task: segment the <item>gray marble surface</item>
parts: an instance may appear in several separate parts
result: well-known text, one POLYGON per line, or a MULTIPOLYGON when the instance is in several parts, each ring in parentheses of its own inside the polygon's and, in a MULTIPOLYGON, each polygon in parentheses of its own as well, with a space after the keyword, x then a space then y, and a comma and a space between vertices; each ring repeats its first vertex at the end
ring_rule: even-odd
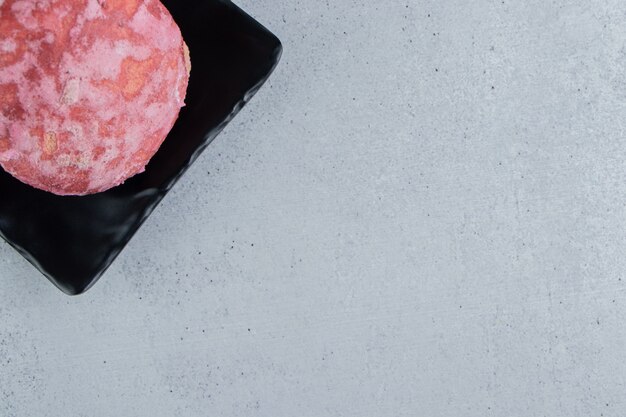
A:
POLYGON ((502 416, 626 416, 626 206, 625 125, 626 121, 626 13, 618 0, 554 0, 262 1, 242 0, 239 4, 280 36, 285 45, 284 59, 270 81, 179 182, 103 278, 88 294, 72 298, 61 294, 6 244, 0 244, 0 416, 39 416, 187 416, 427 416, 431 417, 502 416))

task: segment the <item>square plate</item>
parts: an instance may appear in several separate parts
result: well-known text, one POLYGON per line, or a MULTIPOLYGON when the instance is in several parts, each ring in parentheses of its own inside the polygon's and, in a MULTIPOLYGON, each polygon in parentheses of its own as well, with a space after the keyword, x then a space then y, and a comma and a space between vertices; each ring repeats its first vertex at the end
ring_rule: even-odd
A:
POLYGON ((263 84, 278 63, 282 49, 280 41, 270 32, 228 0, 162 0, 178 24, 191 53, 192 67, 186 102, 174 127, 160 149, 148 165, 145 172, 106 192, 83 197, 61 197, 35 189, 18 181, 0 169, 0 235, 66 294, 79 294, 91 287, 110 265, 161 200, 197 157, 263 84))

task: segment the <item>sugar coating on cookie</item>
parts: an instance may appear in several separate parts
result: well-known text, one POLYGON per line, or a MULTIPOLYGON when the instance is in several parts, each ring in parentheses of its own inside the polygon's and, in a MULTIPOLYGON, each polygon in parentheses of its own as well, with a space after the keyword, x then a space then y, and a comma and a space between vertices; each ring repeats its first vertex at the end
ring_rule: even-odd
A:
POLYGON ((190 65, 188 52, 178 27, 165 7, 157 0, 0 0, 0 166, 18 179, 37 188, 61 195, 84 195, 103 191, 120 184, 133 175, 142 172, 171 129, 184 102, 189 76, 190 65))

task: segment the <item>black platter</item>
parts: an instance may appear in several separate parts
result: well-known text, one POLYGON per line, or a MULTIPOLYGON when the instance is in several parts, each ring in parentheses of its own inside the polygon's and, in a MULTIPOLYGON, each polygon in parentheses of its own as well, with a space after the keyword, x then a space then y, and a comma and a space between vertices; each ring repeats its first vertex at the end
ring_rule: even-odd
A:
POLYGON ((282 50, 280 41, 270 32, 228 0, 162 0, 180 27, 184 38, 191 52, 192 68, 185 107, 163 145, 142 174, 135 176, 122 185, 103 193, 82 197, 62 197, 37 190, 18 181, 0 169, 0 235, 64 292, 73 295, 82 293, 91 287, 110 265, 161 200, 197 157, 263 84, 277 64, 282 50))

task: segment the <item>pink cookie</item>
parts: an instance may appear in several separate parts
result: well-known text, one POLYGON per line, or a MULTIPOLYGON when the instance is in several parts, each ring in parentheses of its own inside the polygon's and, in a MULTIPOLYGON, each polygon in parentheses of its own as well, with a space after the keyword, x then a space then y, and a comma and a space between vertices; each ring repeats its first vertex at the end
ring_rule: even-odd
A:
POLYGON ((141 172, 160 146, 173 125, 184 102, 190 69, 189 56, 178 27, 164 6, 157 0, 0 0, 0 165, 18 179, 37 188, 61 195, 81 195, 100 192, 120 184, 130 177, 141 172))

